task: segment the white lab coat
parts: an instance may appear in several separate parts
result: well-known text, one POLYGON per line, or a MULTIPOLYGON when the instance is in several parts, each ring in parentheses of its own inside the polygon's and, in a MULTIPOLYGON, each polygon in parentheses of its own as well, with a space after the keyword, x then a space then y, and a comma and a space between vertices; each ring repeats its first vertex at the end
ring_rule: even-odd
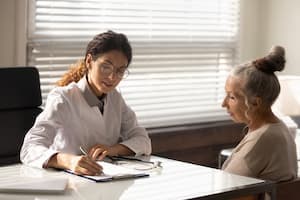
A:
POLYGON ((43 112, 38 116, 34 125, 28 132, 25 137, 20 156, 22 162, 31 166, 42 168, 44 164, 48 161, 51 156, 58 152, 62 152, 74 154, 80 154, 79 146, 88 149, 97 144, 112 145, 120 143, 128 147, 138 155, 144 154, 148 155, 151 154, 151 142, 146 132, 146 130, 138 125, 135 114, 125 103, 121 95, 115 90, 107 93, 103 116, 96 105, 92 107, 88 104, 79 88, 83 83, 83 79, 77 83, 72 83, 64 87, 58 87, 51 91, 48 96, 46 106, 43 112))

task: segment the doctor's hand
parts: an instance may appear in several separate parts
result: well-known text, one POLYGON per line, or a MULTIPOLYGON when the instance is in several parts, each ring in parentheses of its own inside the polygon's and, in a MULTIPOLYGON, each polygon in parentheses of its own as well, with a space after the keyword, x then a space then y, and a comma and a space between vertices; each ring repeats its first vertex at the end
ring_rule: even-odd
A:
POLYGON ((102 160, 107 156, 119 156, 134 155, 134 152, 126 146, 122 144, 116 144, 112 146, 102 145, 103 144, 98 144, 94 146, 89 150, 88 155, 93 159, 98 160, 102 160))
POLYGON ((94 175, 98 175, 102 173, 102 166, 101 166, 97 163, 96 163, 95 159, 94 159, 89 156, 85 155, 80 155, 82 156, 72 156, 72 158, 70 160, 69 167, 73 172, 77 174, 94 175))
POLYGON ((90 156, 86 155, 81 155, 81 156, 63 153, 58 153, 54 155, 53 155, 45 165, 44 167, 47 168, 51 167, 71 170, 75 173, 81 175, 97 175, 102 173, 102 166, 101 166, 93 159, 90 156))
POLYGON ((110 147, 105 145, 99 144, 98 144, 94 146, 88 151, 88 154, 92 159, 97 160, 102 160, 107 156, 112 156, 112 151, 110 147))

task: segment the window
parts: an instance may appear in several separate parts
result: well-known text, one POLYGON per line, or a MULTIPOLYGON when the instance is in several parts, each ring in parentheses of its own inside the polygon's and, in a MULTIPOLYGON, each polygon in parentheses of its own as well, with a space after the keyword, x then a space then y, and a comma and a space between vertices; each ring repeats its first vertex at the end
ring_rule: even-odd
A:
POLYGON ((71 64, 82 58, 88 41, 95 35, 104 31, 111 30, 124 33, 128 36, 133 48, 133 61, 130 67, 130 76, 121 82, 119 89, 127 103, 136 112, 139 122, 146 127, 156 127, 212 121, 227 119, 226 114, 220 105, 224 95, 224 83, 229 69, 235 64, 238 53, 237 48, 239 13, 239 0, 128 0, 30 0, 30 11, 27 49, 28 65, 36 66, 40 71, 42 91, 44 100, 49 92, 53 87, 55 83, 71 64))

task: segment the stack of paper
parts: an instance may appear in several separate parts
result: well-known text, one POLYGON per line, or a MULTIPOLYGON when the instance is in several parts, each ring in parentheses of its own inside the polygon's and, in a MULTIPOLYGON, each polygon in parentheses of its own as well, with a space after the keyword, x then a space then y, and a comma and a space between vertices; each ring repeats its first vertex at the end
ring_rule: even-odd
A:
POLYGON ((38 178, 24 177, 22 178, 14 179, 10 181, 6 181, 2 180, 0 184, 0 193, 4 193, 2 192, 9 193, 63 193, 65 190, 67 186, 68 180, 67 178, 38 178))

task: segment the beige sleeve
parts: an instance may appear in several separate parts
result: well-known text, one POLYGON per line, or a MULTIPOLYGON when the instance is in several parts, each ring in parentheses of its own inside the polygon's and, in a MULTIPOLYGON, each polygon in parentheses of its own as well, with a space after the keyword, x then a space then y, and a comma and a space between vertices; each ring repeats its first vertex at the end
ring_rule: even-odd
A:
POLYGON ((247 164, 244 158, 238 155, 236 155, 232 157, 230 161, 224 169, 224 171, 231 173, 232 173, 244 176, 248 176, 253 177, 253 173, 252 172, 247 165, 247 164))
POLYGON ((271 139, 267 138, 264 134, 255 144, 250 150, 249 148, 249 152, 246 154, 244 159, 247 164, 247 165, 252 172, 255 177, 259 176, 259 175, 265 168, 268 164, 272 156, 274 156, 274 152, 273 149, 275 148, 273 147, 277 145, 273 137, 273 144, 270 143, 271 139))

